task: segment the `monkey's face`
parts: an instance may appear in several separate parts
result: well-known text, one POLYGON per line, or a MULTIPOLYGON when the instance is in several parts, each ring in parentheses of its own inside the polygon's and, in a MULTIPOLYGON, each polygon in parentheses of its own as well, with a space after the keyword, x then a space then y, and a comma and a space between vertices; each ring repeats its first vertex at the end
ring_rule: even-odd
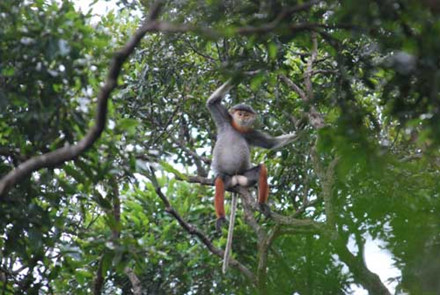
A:
POLYGON ((244 127, 252 127, 253 124, 255 120, 256 116, 255 114, 246 111, 240 110, 236 110, 231 114, 233 118, 233 119, 239 126, 244 127))

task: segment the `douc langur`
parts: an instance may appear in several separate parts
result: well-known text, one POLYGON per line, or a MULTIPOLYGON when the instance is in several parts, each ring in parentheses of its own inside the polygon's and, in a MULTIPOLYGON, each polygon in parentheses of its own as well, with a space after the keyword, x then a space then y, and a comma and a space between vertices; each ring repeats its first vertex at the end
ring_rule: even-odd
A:
POLYGON ((252 186, 258 183, 258 201, 261 211, 266 215, 270 215, 270 210, 266 203, 269 195, 269 188, 267 182, 267 167, 263 164, 252 167, 250 160, 250 146, 256 146, 269 149, 275 149, 283 146, 291 142, 296 138, 296 134, 289 134, 276 137, 271 136, 252 128, 257 115, 253 108, 244 104, 239 104, 234 106, 228 111, 225 106, 221 103, 222 99, 232 86, 230 81, 227 81, 214 92, 209 98, 207 102, 207 106, 214 120, 217 131, 217 139, 214 147, 212 167, 215 173, 215 209, 217 217, 216 227, 219 231, 222 225, 226 221, 224 207, 224 191, 237 185, 247 187, 252 186))
MULTIPOLYGON (((213 159, 212 166, 215 173, 215 209, 217 217, 216 224, 217 231, 220 231, 221 226, 225 222, 224 199, 225 190, 233 187, 237 185, 247 187, 252 186, 258 183, 258 201, 261 210, 266 216, 270 216, 270 210, 266 203, 269 195, 269 188, 267 182, 267 169, 265 165, 261 164, 255 167, 251 167, 250 156, 250 146, 257 146, 270 149, 279 148, 291 142, 296 138, 296 134, 291 134, 274 137, 253 129, 253 125, 256 118, 256 113, 252 107, 244 104, 239 104, 234 106, 228 111, 221 103, 222 99, 231 87, 230 80, 218 88, 209 98, 207 102, 207 106, 215 122, 217 133, 217 138, 213 153, 213 159)), ((222 271, 226 274, 232 242, 233 225, 235 217, 236 204, 237 200, 233 195, 231 210, 231 218, 229 226, 227 242, 225 250, 222 271)))

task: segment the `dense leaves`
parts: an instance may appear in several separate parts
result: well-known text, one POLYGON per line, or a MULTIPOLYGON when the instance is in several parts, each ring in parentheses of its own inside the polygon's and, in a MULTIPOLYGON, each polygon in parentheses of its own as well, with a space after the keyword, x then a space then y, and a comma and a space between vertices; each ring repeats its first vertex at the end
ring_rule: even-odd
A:
MULTIPOLYGON (((356 286, 374 294, 405 293, 414 294, 439 294, 440 288, 436 275, 440 272, 439 241, 439 95, 440 7, 433 1, 398 0, 393 1, 188 1, 165 2, 153 26, 124 66, 109 105, 106 129, 94 146, 78 157, 59 166, 42 168, 0 196, 0 290, 4 293, 51 294, 349 294, 356 286), (246 193, 241 192, 232 251, 233 261, 227 274, 221 274, 221 258, 217 254, 225 245, 226 234, 215 233, 210 150, 215 140, 214 126, 205 106, 207 97, 229 77, 236 84, 224 101, 229 106, 239 102, 250 103, 259 114, 259 128, 274 135, 295 132, 299 135, 295 143, 279 151, 253 150, 253 163, 266 163, 270 173, 272 218, 265 218, 247 203, 246 193), (377 276, 367 268, 369 242, 384 246, 401 275, 393 278, 377 276)), ((110 58, 142 24, 147 24, 152 1, 118 2, 118 9, 97 18, 77 11, 71 1, 6 1, 0 2, 0 178, 32 158, 80 141, 92 124, 96 99, 106 77, 110 58)))

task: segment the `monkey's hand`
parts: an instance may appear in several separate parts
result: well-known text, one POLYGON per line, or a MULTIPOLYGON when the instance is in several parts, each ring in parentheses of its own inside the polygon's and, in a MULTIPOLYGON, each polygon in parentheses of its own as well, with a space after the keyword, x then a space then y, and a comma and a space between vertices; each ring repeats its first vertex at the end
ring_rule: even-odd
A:
POLYGON ((276 137, 277 143, 273 148, 274 149, 280 148, 292 142, 298 138, 298 135, 295 133, 288 133, 290 134, 283 135, 276 137))
POLYGON ((219 217, 216 221, 216 229, 218 233, 221 233, 222 228, 226 222, 226 218, 223 216, 224 217, 219 217))
POLYGON ((210 104, 214 103, 218 101, 232 88, 232 83, 231 85, 232 80, 230 79, 227 81, 214 91, 208 99, 207 103, 210 104))
POLYGON ((271 216, 271 211, 269 206, 265 203, 259 203, 260 212, 267 218, 270 218, 271 216))

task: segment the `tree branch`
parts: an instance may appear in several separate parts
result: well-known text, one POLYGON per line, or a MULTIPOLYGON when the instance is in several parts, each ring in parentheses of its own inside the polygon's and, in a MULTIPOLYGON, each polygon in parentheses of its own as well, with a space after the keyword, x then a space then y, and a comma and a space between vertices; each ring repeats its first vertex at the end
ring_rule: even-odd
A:
MULTIPOLYGON (((201 231, 191 224, 185 221, 179 214, 171 205, 167 197, 163 194, 156 178, 153 168, 151 172, 148 176, 150 180, 151 180, 157 194, 164 204, 165 206, 165 211, 174 217, 178 222, 181 227, 186 230, 189 234, 194 236, 198 238, 208 249, 212 253, 221 258, 224 256, 224 251, 220 249, 215 247, 206 235, 201 231)), ((254 274, 246 267, 238 261, 230 257, 229 262, 230 265, 235 267, 242 273, 254 284, 256 284, 256 280, 254 274)))
POLYGON ((385 286, 380 279, 378 275, 370 271, 365 264, 364 260, 358 259, 347 247, 345 242, 339 239, 333 242, 337 253, 340 258, 349 268, 351 272, 353 272, 355 278, 364 288, 368 290, 369 294, 385 295, 389 295, 391 294, 385 286))
MULTIPOLYGON (((152 6, 148 20, 137 31, 121 50, 115 53, 111 63, 106 81, 99 94, 98 98, 95 121, 95 125, 89 130, 85 137, 76 144, 67 146, 32 158, 24 162, 10 172, 0 180, 0 198, 4 197, 10 188, 39 169, 56 166, 70 160, 74 159, 91 147, 101 135, 105 127, 107 112, 107 103, 110 95, 117 85, 117 79, 119 75, 123 64, 147 32, 176 33, 185 33, 189 32, 196 33, 211 38, 217 38, 231 34, 230 32, 222 33, 212 29, 186 24, 174 24, 156 21, 163 2, 159 1, 152 6)), ((277 26, 279 22, 285 16, 281 15, 279 20, 277 18, 274 22, 258 27, 243 27, 232 30, 232 34, 247 36, 255 34, 268 33, 278 30, 282 32, 288 31, 290 34, 296 32, 309 30, 314 31, 319 28, 330 29, 339 28, 330 25, 315 23, 300 23, 286 26, 288 27, 277 26)), ((291 13, 309 8, 319 2, 311 1, 292 9, 289 13, 291 13)))
MULTIPOLYGON (((314 128, 318 130, 325 126, 324 120, 323 117, 316 109, 313 105, 310 105, 309 109, 307 112, 307 116, 310 123, 314 128)), ((308 95, 310 94, 305 92, 290 79, 287 76, 283 75, 279 75, 280 79, 284 82, 285 82, 287 86, 297 93, 301 98, 304 101, 310 103, 311 99, 308 95)), ((308 92, 312 93, 311 83, 310 85, 310 89, 308 92)))
POLYGON ((43 168, 57 166, 67 161, 74 159, 82 153, 89 149, 101 135, 105 127, 107 114, 107 105, 110 95, 117 85, 117 79, 121 71, 123 64, 132 53, 141 40, 149 30, 152 24, 154 24, 162 4, 161 2, 156 2, 153 6, 150 12, 150 16, 147 22, 139 28, 123 48, 114 54, 105 83, 98 95, 95 120, 95 124, 88 132, 84 138, 74 145, 68 145, 50 152, 29 159, 21 164, 16 168, 11 171, 0 180, 0 200, 5 197, 10 188, 27 177, 33 172, 43 168))
POLYGON ((244 211, 244 215, 246 223, 254 230, 257 236, 259 244, 262 240, 264 240, 266 236, 266 234, 258 223, 253 214, 254 212, 258 210, 257 207, 256 203, 253 199, 250 193, 248 188, 244 188, 244 187, 239 186, 235 188, 234 187, 233 191, 238 192, 242 200, 242 203, 244 211))
POLYGON ((126 274, 130 281, 132 286, 132 290, 134 295, 141 295, 143 294, 142 290, 142 286, 141 282, 138 277, 130 267, 126 267, 124 270, 125 274, 126 274))
POLYGON ((304 101, 308 101, 308 98, 306 94, 301 88, 285 75, 281 74, 280 76, 279 74, 280 79, 290 88, 299 95, 302 100, 304 101))
MULTIPOLYGON (((363 287, 369 291, 369 294, 388 295, 391 294, 380 279, 379 276, 369 270, 366 265, 364 259, 359 259, 354 255, 351 252, 347 247, 346 242, 337 231, 336 224, 336 215, 333 203, 333 189, 335 176, 334 174, 335 168, 338 162, 339 158, 334 158, 325 171, 322 167, 318 167, 319 172, 322 182, 322 191, 324 202, 327 221, 326 220, 328 231, 323 232, 330 240, 334 246, 339 257, 349 268, 357 280, 363 287)), ((314 163, 319 162, 315 153, 314 158, 314 163)))
POLYGON ((270 233, 265 236, 264 240, 259 243, 258 261, 257 274, 257 280, 259 288, 261 294, 267 294, 266 286, 267 288, 266 280, 267 282, 267 267, 268 253, 271 245, 274 240, 277 236, 280 228, 280 224, 276 224, 270 233))
POLYGON ((103 257, 101 257, 99 261, 97 273, 96 271, 96 277, 94 281, 94 289, 93 294, 95 295, 99 295, 102 293, 102 289, 104 281, 104 277, 102 272, 103 262, 103 257))
POLYGON ((311 54, 307 62, 307 66, 306 70, 304 74, 304 83, 306 87, 307 99, 309 100, 313 100, 313 90, 312 83, 311 79, 313 71, 313 65, 317 57, 317 48, 318 46, 316 34, 315 32, 312 32, 312 49, 311 54))

